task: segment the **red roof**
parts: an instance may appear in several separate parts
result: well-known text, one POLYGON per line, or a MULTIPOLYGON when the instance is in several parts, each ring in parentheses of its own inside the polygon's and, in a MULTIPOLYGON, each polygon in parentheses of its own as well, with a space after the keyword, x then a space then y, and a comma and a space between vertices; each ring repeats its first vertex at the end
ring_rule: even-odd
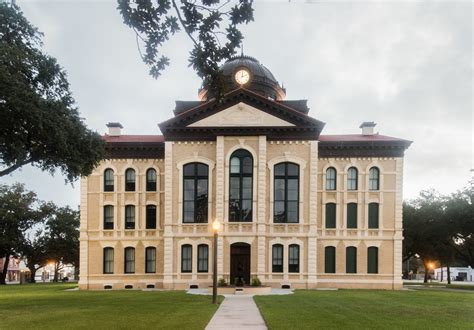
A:
POLYGON ((371 135, 353 134, 349 134, 345 135, 319 135, 319 141, 324 142, 341 142, 346 141, 351 142, 351 141, 355 142, 362 141, 405 141, 405 140, 397 138, 382 135, 376 134, 371 135))
POLYGON ((101 137, 107 142, 125 142, 123 143, 130 142, 164 142, 164 137, 161 135, 127 135, 113 136, 105 135, 101 137))

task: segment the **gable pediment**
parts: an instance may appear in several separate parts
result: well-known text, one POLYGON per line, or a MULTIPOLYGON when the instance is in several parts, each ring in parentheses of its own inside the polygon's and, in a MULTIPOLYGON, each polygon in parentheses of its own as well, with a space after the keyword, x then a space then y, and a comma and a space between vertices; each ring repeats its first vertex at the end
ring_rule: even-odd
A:
POLYGON ((207 117, 190 124, 186 127, 291 127, 296 125, 265 112, 243 102, 240 102, 236 104, 207 117))

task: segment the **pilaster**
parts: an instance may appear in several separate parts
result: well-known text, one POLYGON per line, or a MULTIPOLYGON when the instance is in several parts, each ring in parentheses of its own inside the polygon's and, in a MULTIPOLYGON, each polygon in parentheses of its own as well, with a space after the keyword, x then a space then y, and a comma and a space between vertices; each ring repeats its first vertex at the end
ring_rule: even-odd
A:
POLYGON ((308 287, 316 286, 317 278, 317 239, 316 235, 317 231, 317 207, 318 203, 317 198, 318 152, 318 141, 310 141, 310 149, 309 172, 309 220, 308 245, 308 258, 307 262, 308 266, 308 287))
MULTIPOLYGON (((217 136, 216 141, 216 213, 216 220, 220 221, 222 230, 225 230, 227 223, 227 219, 224 219, 224 212, 225 182, 225 166, 224 143, 224 136, 217 136)), ((223 274, 224 267, 223 262, 223 244, 224 240, 220 235, 218 241, 218 274, 223 274)))
POLYGON ((88 204, 87 206, 88 198, 87 192, 88 190, 88 181, 87 177, 82 177, 80 181, 80 241, 80 272, 79 287, 82 289, 88 289, 88 258, 89 260, 88 251, 88 243, 87 222, 88 204))
POLYGON ((165 141, 164 188, 165 193, 164 200, 164 271, 163 284, 165 288, 172 288, 173 284, 173 263, 174 259, 173 238, 173 206, 173 165, 173 142, 165 141))
POLYGON ((259 275, 265 273, 265 263, 266 251, 265 247, 266 243, 265 239, 266 225, 265 227, 266 211, 266 179, 267 157, 267 143, 266 136, 259 136, 258 155, 258 174, 257 178, 258 182, 257 189, 258 197, 257 210, 258 214, 257 219, 257 229, 258 237, 257 246, 258 250, 257 263, 257 271, 259 275))

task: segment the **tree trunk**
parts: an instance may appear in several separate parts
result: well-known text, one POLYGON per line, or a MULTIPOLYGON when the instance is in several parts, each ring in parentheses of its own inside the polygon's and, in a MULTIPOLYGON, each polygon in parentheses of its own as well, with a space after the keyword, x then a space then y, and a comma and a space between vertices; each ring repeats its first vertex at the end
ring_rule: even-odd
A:
POLYGON ((59 273, 58 267, 59 267, 58 263, 55 263, 54 270, 54 275, 53 282, 57 283, 58 281, 58 271, 59 273))
POLYGON ((5 259, 2 272, 0 274, 0 285, 6 285, 6 279, 8 268, 10 255, 8 252, 4 257, 5 259))
POLYGON ((443 282, 443 276, 444 272, 443 271, 443 267, 441 267, 441 275, 440 282, 443 282))
POLYGON ((428 263, 424 261, 423 260, 424 271, 425 269, 424 278, 424 283, 428 283, 428 279, 429 271, 428 263))
POLYGON ((30 283, 36 283, 35 277, 36 273, 36 271, 37 269, 33 267, 34 268, 30 268, 30 283))
POLYGON ((448 262, 447 267, 447 274, 448 284, 451 284, 451 279, 450 270, 450 266, 448 262))

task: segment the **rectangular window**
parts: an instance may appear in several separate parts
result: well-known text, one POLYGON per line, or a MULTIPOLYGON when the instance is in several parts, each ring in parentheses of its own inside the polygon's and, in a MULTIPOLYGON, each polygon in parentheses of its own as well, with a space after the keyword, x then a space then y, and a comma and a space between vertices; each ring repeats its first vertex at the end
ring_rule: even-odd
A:
POLYGON ((346 273, 357 273, 357 248, 355 247, 347 247, 346 250, 346 273))
POLYGON ((326 228, 336 228, 336 204, 334 203, 328 203, 325 208, 326 214, 326 224, 325 222, 326 228))
POLYGON ((108 205, 104 206, 104 228, 105 230, 109 230, 114 229, 114 207, 111 205, 108 205))
POLYGON ((125 229, 135 229, 135 207, 132 205, 129 205, 125 206, 125 229))
POLYGON ((156 271, 156 248, 152 247, 147 247, 145 252, 146 252, 145 272, 148 273, 155 273, 156 271))
POLYGON ((132 247, 126 247, 124 253, 125 254, 124 271, 126 273, 134 273, 135 271, 135 249, 132 247))
POLYGON ((272 248, 272 272, 279 273, 283 272, 283 245, 279 244, 275 244, 272 248))
POLYGON ((356 229, 357 227, 357 204, 355 203, 348 203, 347 206, 347 228, 350 229, 356 229))
POLYGON ((325 273, 334 273, 336 272, 335 265, 336 265, 335 260, 336 257, 335 252, 336 251, 335 247, 331 246, 329 246, 325 248, 325 273))
POLYGON ((198 272, 208 272, 208 245, 202 244, 198 246, 198 272))
POLYGON ((114 272, 114 249, 109 247, 103 249, 103 273, 106 274, 113 274, 114 272))
POLYGON ((156 206, 154 205, 147 205, 146 208, 146 229, 156 229, 156 206))
POLYGON ((377 203, 369 203, 368 208, 368 228, 372 229, 376 229, 379 228, 379 204, 377 203))
POLYGON ((367 272, 373 274, 377 274, 378 272, 378 248, 376 247, 369 247, 368 250, 368 268, 367 272))
POLYGON ((183 166, 183 223, 207 223, 208 219, 208 166, 200 163, 190 163, 183 166))
POLYGON ((181 251, 181 272, 185 273, 186 272, 192 272, 192 246, 190 245, 183 245, 181 251))
POLYGON ((289 260, 288 271, 291 273, 298 273, 299 271, 299 246, 297 245, 290 245, 289 248, 289 260))

